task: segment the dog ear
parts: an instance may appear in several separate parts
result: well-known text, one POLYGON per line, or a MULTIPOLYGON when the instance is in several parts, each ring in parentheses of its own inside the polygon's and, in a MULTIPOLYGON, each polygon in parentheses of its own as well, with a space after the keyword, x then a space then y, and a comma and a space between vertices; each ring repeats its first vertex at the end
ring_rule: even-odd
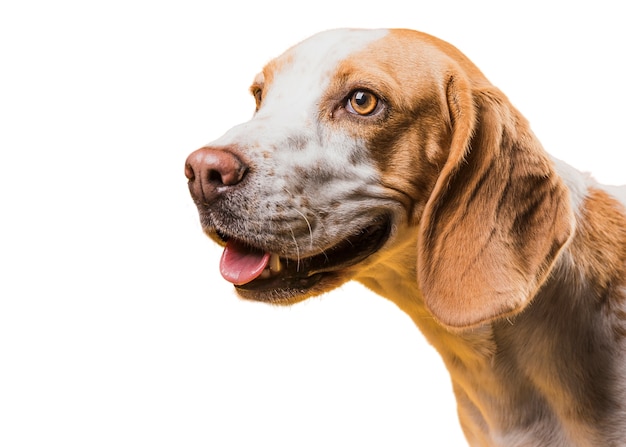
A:
POLYGON ((560 251, 573 233, 573 218, 567 189, 554 171, 552 163, 531 131, 526 121, 499 90, 491 86, 471 87, 463 76, 453 75, 449 79, 446 92, 452 127, 452 140, 449 154, 426 205, 421 221, 418 248, 418 277, 426 306, 439 322, 449 327, 459 328, 470 327, 518 312, 529 302, 547 277, 560 251))

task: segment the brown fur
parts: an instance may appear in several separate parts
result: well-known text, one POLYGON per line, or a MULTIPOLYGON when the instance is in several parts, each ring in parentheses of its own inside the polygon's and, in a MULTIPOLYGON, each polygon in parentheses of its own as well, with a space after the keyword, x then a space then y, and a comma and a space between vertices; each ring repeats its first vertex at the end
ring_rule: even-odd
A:
POLYGON ((386 187, 401 193, 400 198, 411 213, 413 222, 420 222, 418 273, 421 288, 430 311, 445 325, 467 327, 518 311, 526 305, 543 282, 559 252, 571 235, 573 220, 566 204, 568 198, 566 188, 555 175, 550 161, 531 132, 526 121, 470 61, 452 46, 427 35, 400 30, 340 64, 327 96, 336 97, 335 91, 349 90, 352 85, 363 87, 373 86, 393 107, 387 119, 353 125, 354 134, 369 141, 372 157, 377 161, 386 187), (423 45, 414 45, 417 36, 423 45), (413 171, 407 176, 407 166, 413 171))
MULTIPOLYGON (((426 34, 405 30, 395 30, 342 60, 322 81, 329 81, 309 116, 299 107, 287 110, 286 95, 273 97, 273 109, 257 104, 261 118, 237 129, 209 151, 219 159, 220 150, 238 148, 235 156, 251 165, 247 179, 235 185, 197 184, 195 171, 188 169, 192 191, 209 191, 215 203, 205 203, 200 192, 194 197, 211 235, 218 239, 214 226, 293 263, 311 263, 325 273, 310 288, 240 289, 241 296, 262 301, 289 304, 330 290, 353 278, 395 303, 409 315, 440 354, 451 375, 461 423, 470 445, 497 446, 626 446, 626 212, 624 204, 586 176, 550 158, 532 132, 526 120, 464 55, 451 45, 426 34), (390 234, 381 247, 358 261, 325 270, 319 256, 332 257, 333 249, 381 220, 390 217, 390 234), (386 106, 381 113, 358 117, 345 107, 346 98, 360 88, 375 93, 386 106), (301 128, 286 128, 284 122, 293 113, 302 114, 301 128), (319 204, 320 190, 334 185, 338 185, 326 202, 319 204), (364 175, 371 166, 377 175, 364 175), (272 225, 260 223, 268 215, 272 225)), ((270 97, 281 70, 303 77, 296 47, 264 69, 264 81, 252 86, 270 97)), ((223 164, 209 168, 220 171, 234 160, 224 155, 223 164)), ((303 285, 312 278, 292 272, 303 285)))

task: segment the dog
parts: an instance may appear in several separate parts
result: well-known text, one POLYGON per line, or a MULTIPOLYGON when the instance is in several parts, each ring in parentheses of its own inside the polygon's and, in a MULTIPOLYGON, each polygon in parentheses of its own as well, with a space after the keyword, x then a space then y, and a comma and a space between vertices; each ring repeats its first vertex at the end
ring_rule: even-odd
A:
POLYGON ((461 426, 471 446, 626 446, 626 187, 607 187, 546 153, 524 117, 466 56, 451 44, 417 31, 398 29, 340 29, 322 32, 294 46, 267 64, 249 89, 257 104, 252 118, 186 158, 185 172, 204 232, 224 248, 219 270, 243 298, 288 305, 329 291, 350 280, 357 280, 407 313, 440 354, 451 377, 461 426))

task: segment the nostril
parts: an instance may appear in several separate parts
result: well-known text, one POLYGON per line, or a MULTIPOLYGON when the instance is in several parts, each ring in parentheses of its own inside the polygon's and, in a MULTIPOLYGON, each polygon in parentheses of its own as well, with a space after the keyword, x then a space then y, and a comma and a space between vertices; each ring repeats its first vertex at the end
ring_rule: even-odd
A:
POLYGON ((224 184, 223 177, 222 179, 222 174, 217 170, 210 170, 207 177, 208 181, 217 183, 224 184))

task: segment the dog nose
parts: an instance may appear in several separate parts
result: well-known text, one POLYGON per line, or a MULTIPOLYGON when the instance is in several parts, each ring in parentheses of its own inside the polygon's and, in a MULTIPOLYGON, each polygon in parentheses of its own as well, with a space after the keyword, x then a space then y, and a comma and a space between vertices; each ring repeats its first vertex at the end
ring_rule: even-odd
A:
POLYGON ((201 201, 209 202, 215 199, 230 187, 235 185, 242 181, 247 172, 248 168, 236 155, 226 149, 220 149, 208 147, 204 147, 191 153, 185 162, 185 174, 188 179, 189 190, 193 198, 197 202, 201 201))

